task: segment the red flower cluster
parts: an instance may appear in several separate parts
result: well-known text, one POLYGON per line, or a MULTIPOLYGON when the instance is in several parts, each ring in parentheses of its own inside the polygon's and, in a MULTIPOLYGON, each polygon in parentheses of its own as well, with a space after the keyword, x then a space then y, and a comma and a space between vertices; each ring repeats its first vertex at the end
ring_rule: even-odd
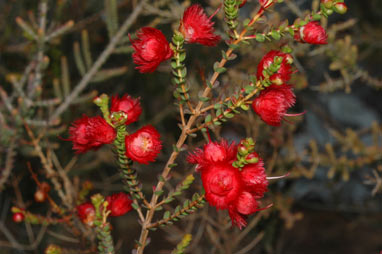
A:
POLYGON ((69 129, 70 136, 68 140, 73 142, 73 149, 76 150, 76 153, 84 153, 91 149, 95 150, 105 144, 109 144, 113 142, 116 136, 116 133, 113 127, 108 124, 105 119, 99 116, 93 117, 87 117, 85 114, 83 117, 75 121, 69 129))
POLYGON ((294 116, 299 114, 286 114, 287 110, 295 104, 296 99, 291 86, 286 84, 290 79, 292 71, 290 65, 293 61, 291 55, 278 51, 272 50, 263 57, 258 66, 257 73, 257 79, 264 79, 268 68, 272 70, 271 65, 273 65, 278 57, 278 62, 276 70, 269 76, 269 80, 274 84, 262 91, 258 97, 253 100, 252 107, 254 111, 258 114, 263 121, 272 126, 279 126, 284 116, 294 116))
POLYGON ((270 125, 275 126, 280 126, 283 116, 287 116, 286 111, 295 104, 295 95, 292 90, 292 85, 282 84, 284 85, 273 85, 263 90, 257 98, 255 98, 252 104, 253 109, 260 117, 263 121, 270 125))
POLYGON ((137 69, 142 73, 149 73, 155 71, 159 64, 164 61, 172 57, 173 53, 168 42, 163 34, 160 30, 150 27, 144 27, 139 31, 137 33, 137 39, 131 41, 133 47, 135 51, 132 56, 134 61, 134 63, 138 65, 137 69))
POLYGON ((294 35, 295 40, 299 42, 313 44, 327 44, 327 39, 328 37, 325 30, 318 22, 312 21, 301 27, 299 29, 294 35))
POLYGON ((137 121, 142 112, 142 109, 140 103, 139 98, 135 99, 130 96, 130 95, 126 94, 119 99, 118 96, 113 96, 112 98, 110 112, 112 113, 121 111, 127 114, 127 121, 124 123, 127 125, 137 121))
POLYGON ((275 57, 279 57, 282 58, 281 64, 279 65, 279 69, 273 74, 269 77, 270 81, 275 84, 280 85, 288 81, 291 77, 291 64, 293 61, 292 56, 289 54, 274 50, 271 50, 263 57, 258 65, 257 72, 257 78, 260 79, 264 79, 264 70, 269 68, 274 62, 275 61, 275 57))
POLYGON ((213 16, 207 17, 203 9, 200 5, 196 4, 187 8, 183 14, 183 18, 180 23, 179 30, 183 35, 188 43, 197 43, 208 46, 216 46, 219 41, 220 41, 221 37, 214 34, 214 24, 211 20, 213 16))
MULTIPOLYGON (((110 211, 110 216, 116 217, 121 216, 132 210, 132 205, 131 207, 132 200, 130 199, 128 194, 122 192, 120 193, 114 194, 105 198, 108 203, 107 209, 110 211)), ((94 205, 90 202, 86 202, 76 207, 77 213, 78 216, 83 223, 87 225, 92 226, 94 222, 96 214, 94 205)))
POLYGON ((227 209, 231 218, 233 224, 241 228, 246 226, 245 216, 253 213, 259 210, 259 204, 257 200, 262 197, 267 189, 268 182, 265 173, 262 160, 259 158, 257 163, 250 163, 244 166, 241 170, 232 166, 237 157, 237 147, 234 143, 229 144, 224 139, 219 143, 215 142, 211 142, 205 145, 203 149, 197 149, 187 157, 188 162, 197 165, 196 170, 201 173, 201 176, 206 195, 206 199, 210 205, 214 206, 218 209, 227 209))
POLYGON ((126 156, 135 161, 144 164, 148 164, 149 162, 153 162, 161 150, 162 147, 160 139, 160 135, 156 129, 153 126, 149 125, 143 127, 134 133, 130 135, 126 136, 125 140, 126 150, 126 156))

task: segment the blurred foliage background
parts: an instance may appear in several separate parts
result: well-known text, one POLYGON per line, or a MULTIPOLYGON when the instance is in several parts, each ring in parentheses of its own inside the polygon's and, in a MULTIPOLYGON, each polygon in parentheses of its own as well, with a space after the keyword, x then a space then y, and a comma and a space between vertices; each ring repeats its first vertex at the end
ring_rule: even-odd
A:
MULTIPOLYGON (((145 192, 149 193, 157 176, 163 167, 180 132, 177 125, 179 120, 172 94, 170 65, 162 64, 156 73, 143 75, 134 70, 127 32, 133 36, 136 30, 144 26, 153 26, 161 29, 169 40, 172 30, 176 28, 185 7, 200 2, 210 14, 221 4, 220 0, 200 1, 157 0, 142 5, 139 0, 102 1, 90 0, 48 0, 46 11, 37 9, 42 1, 0 1, 0 239, 1 253, 42 253, 49 244, 56 244, 66 249, 84 250, 91 249, 91 234, 81 224, 82 239, 74 237, 64 226, 56 225, 47 227, 12 223, 10 207, 15 205, 48 217, 52 214, 47 204, 33 202, 36 184, 28 170, 27 161, 40 180, 52 183, 52 198, 73 209, 83 182, 91 181, 93 188, 90 192, 106 194, 122 190, 113 152, 106 148, 79 156, 72 151, 71 144, 60 139, 68 137, 67 129, 71 122, 83 114, 92 115, 100 114, 91 100, 98 94, 119 95, 126 93, 140 98, 144 110, 139 123, 133 124, 132 129, 147 123, 154 125, 161 134, 165 146, 156 164, 137 166, 145 192), (136 11, 136 16, 100 68, 93 69, 124 23, 136 11), (54 171, 48 172, 41 160, 41 153, 50 158, 54 171), (83 89, 64 106, 67 99, 86 81, 83 89), (25 126, 30 128, 39 142, 35 145, 25 126), (58 182, 64 191, 61 196, 54 181, 58 182), (96 72, 90 78, 86 76, 92 71, 96 72), (39 39, 43 31, 45 40, 39 39)), ((256 141, 257 150, 264 159, 268 175, 291 174, 285 179, 272 183, 264 203, 273 203, 274 207, 251 217, 247 229, 241 232, 231 228, 227 215, 207 206, 181 223, 152 233, 147 253, 168 253, 186 232, 194 235, 188 253, 348 253, 379 253, 382 249, 382 86, 380 67, 382 63, 382 2, 378 0, 363 1, 347 0, 348 11, 346 15, 332 15, 326 23, 330 44, 318 47, 291 42, 297 72, 292 79, 298 100, 293 112, 307 111, 304 117, 293 119, 294 124, 284 123, 281 128, 268 127, 251 111, 242 113, 213 131, 214 138, 224 137, 234 142, 251 135, 256 141)), ((255 73, 258 62, 269 49, 277 49, 292 39, 254 44, 239 49, 237 59, 229 63, 229 70, 221 79, 217 93, 227 95, 248 81, 248 74, 255 73)), ((215 48, 187 45, 187 65, 192 96, 196 97, 202 83, 201 72, 211 76, 213 63, 219 59, 224 43, 215 48)), ((277 26, 287 18, 291 23, 312 8, 318 8, 318 1, 302 0, 287 0, 268 13, 259 27, 277 26)), ((125 253, 133 248, 140 229, 135 214, 131 213, 125 217, 113 219, 113 237, 120 253, 125 253)), ((194 170, 185 161, 185 153, 178 158, 178 165, 167 188, 171 190, 181 178, 194 170)), ((248 18, 257 6, 257 1, 249 1, 240 11, 241 19, 248 18)), ((224 17, 221 11, 215 19, 217 31, 224 37, 224 17)), ((197 139, 187 141, 188 149, 201 145, 206 141, 199 132, 197 139)), ((202 184, 198 179, 193 187, 198 190, 202 184)))

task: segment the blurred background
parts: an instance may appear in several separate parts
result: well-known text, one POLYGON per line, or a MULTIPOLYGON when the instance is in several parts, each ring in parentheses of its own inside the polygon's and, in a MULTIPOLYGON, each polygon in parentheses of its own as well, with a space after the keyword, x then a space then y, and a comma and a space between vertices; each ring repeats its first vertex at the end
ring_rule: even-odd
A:
MULTIPOLYGON (((291 118, 280 127, 268 127, 251 110, 242 112, 229 121, 211 130, 213 139, 225 138, 236 142, 245 137, 253 137, 256 141, 256 150, 264 160, 267 174, 271 176, 290 174, 287 178, 271 182, 269 191, 263 200, 264 206, 273 202, 273 207, 248 217, 248 228, 242 231, 231 227, 228 214, 207 205, 197 213, 178 223, 150 233, 150 243, 145 253, 169 253, 185 233, 192 233, 194 237, 187 253, 271 253, 288 254, 311 253, 339 254, 380 253, 382 249, 382 93, 382 0, 361 1, 347 0, 348 12, 344 15, 333 14, 321 22, 329 34, 329 44, 321 46, 298 44, 288 35, 277 41, 244 45, 237 52, 237 58, 227 64, 228 72, 220 77, 219 85, 214 91, 214 99, 229 95, 248 83, 250 75, 256 73, 257 65, 263 55, 271 49, 277 49, 288 43, 293 49, 295 73, 291 81, 295 88, 297 103, 290 111, 296 113, 306 111, 305 116, 291 118)), ((16 206, 46 217, 54 216, 47 203, 34 202, 36 183, 32 178, 31 170, 42 180, 52 185, 50 196, 60 204, 62 198, 52 182, 57 178, 68 197, 67 206, 74 210, 80 191, 90 182, 89 194, 100 193, 106 195, 123 190, 113 152, 107 147, 81 155, 74 154, 70 142, 61 140, 68 137, 69 124, 83 115, 100 115, 99 109, 91 102, 95 96, 104 93, 111 95, 128 93, 134 97, 140 97, 143 111, 140 121, 129 126, 131 132, 146 124, 153 124, 161 134, 164 148, 155 164, 136 166, 145 193, 150 193, 180 133, 178 126, 179 114, 174 102, 170 63, 162 64, 154 74, 141 74, 135 70, 131 55, 132 51, 127 34, 122 37, 88 81, 86 75, 91 71, 126 20, 137 13, 126 31, 134 38, 135 31, 144 26, 151 26, 162 30, 170 42, 173 30, 177 28, 184 9, 191 4, 200 3, 210 15, 220 6, 221 0, 199 1, 159 0, 147 2, 138 13, 139 0, 87 0, 67 0, 31 1, 0 0, 0 253, 42 253, 52 243, 66 250, 62 253, 91 253, 95 243, 94 232, 74 219, 82 235, 78 239, 63 225, 32 225, 28 223, 15 224, 12 220, 11 206, 16 206), (47 172, 41 160, 41 156, 25 126, 38 138, 43 154, 52 160, 54 172, 47 172), (80 93, 65 107, 65 99, 85 83, 80 93), (45 41, 38 40, 42 20, 46 20, 45 41), (48 7, 41 11, 42 2, 48 7)), ((208 78, 212 75, 214 61, 220 60, 221 53, 227 46, 223 41, 215 49, 198 45, 186 45, 188 78, 192 98, 197 98, 201 87, 203 74, 208 78)), ((267 13, 255 29, 267 31, 286 20, 291 24, 319 7, 319 0, 286 0, 267 13)), ((125 216, 112 219, 114 240, 119 253, 130 253, 140 232, 136 214, 132 212, 125 216)), ((187 153, 183 152, 177 159, 178 164, 166 188, 171 191, 182 178, 194 170, 185 160, 187 153)), ((240 11, 240 21, 250 17, 259 8, 256 0, 249 0, 240 11)), ((227 40, 224 12, 220 11, 214 18, 217 33, 227 40)), ((206 143, 202 132, 197 137, 186 142, 188 151, 206 143)), ((195 173, 196 181, 188 192, 189 196, 202 188, 200 177, 195 173)), ((166 209, 174 209, 170 203, 166 209)))

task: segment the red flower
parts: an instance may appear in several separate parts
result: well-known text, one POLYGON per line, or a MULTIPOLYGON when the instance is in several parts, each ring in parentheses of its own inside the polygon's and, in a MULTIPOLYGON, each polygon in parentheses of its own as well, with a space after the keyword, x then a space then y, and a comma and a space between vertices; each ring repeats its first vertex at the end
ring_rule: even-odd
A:
POLYGON ((289 108, 293 106, 295 102, 295 96, 292 90, 292 86, 284 84, 279 86, 277 85, 273 85, 269 87, 262 91, 258 97, 253 100, 252 106, 254 110, 260 117, 263 121, 270 125, 275 126, 279 126, 283 117, 287 115, 286 112, 289 108))
POLYGON ((225 162, 232 163, 236 157, 237 147, 234 143, 228 144, 227 140, 222 139, 221 143, 215 142, 210 142, 204 146, 203 150, 199 148, 195 150, 193 154, 189 154, 187 159, 189 163, 193 164, 197 164, 196 170, 198 171, 209 167, 209 165, 219 162, 225 162))
POLYGON ((312 21, 301 27, 299 29, 295 34, 294 37, 296 41, 304 43, 315 44, 327 44, 327 39, 328 37, 325 30, 318 22, 312 21))
POLYGON ((121 216, 132 210, 132 206, 131 205, 132 201, 126 193, 120 192, 121 193, 114 194, 110 196, 106 197, 107 202, 109 203, 107 209, 111 211, 110 215, 113 216, 121 216))
POLYGON ((230 204, 236 200, 240 193, 241 187, 242 185, 238 169, 234 168, 231 164, 226 163, 224 164, 211 164, 207 169, 202 171, 202 178, 203 186, 205 190, 206 199, 210 205, 217 207, 219 209, 226 209, 230 204))
POLYGON ((112 98, 110 111, 111 113, 115 112, 122 111, 127 114, 127 120, 125 124, 127 125, 137 121, 142 112, 142 109, 140 104, 139 99, 135 99, 130 96, 130 95, 126 94, 121 98, 119 100, 118 96, 113 96, 112 98))
POLYGON ((95 208, 93 204, 89 202, 86 202, 76 207, 78 216, 83 223, 88 225, 91 226, 92 226, 95 219, 96 214, 95 213, 95 208))
POLYGON ((203 9, 200 5, 196 4, 187 8, 184 13, 183 18, 180 23, 179 31, 184 35, 185 39, 188 43, 197 43, 208 46, 216 46, 219 41, 220 41, 221 37, 214 34, 214 27, 213 29, 214 22, 211 21, 212 16, 208 18, 203 9))
POLYGON ((268 68, 274 63, 275 59, 275 57, 282 57, 282 61, 278 70, 272 75, 268 78, 275 84, 280 85, 284 83, 289 81, 292 72, 291 69, 290 63, 292 62, 292 58, 291 55, 279 51, 273 50, 269 52, 263 57, 258 65, 257 72, 257 78, 259 79, 263 79, 265 78, 263 72, 264 70, 268 68))
POLYGON ((233 224, 241 229, 247 225, 246 219, 246 215, 249 215, 256 212, 257 211, 262 210, 258 208, 258 203, 254 196, 250 193, 245 191, 243 191, 237 199, 235 203, 229 207, 229 215, 233 224))
POLYGON ((240 172, 244 187, 245 190, 251 193, 257 198, 262 198, 264 194, 267 190, 268 182, 266 178, 265 170, 263 166, 264 164, 261 158, 260 157, 258 162, 254 164, 249 164, 243 167, 243 168, 240 172))
POLYGON ((160 139, 160 135, 156 129, 153 126, 149 125, 143 127, 136 132, 130 135, 126 136, 125 140, 126 148, 126 156, 133 160, 143 164, 148 164, 149 162, 153 162, 161 150, 162 147, 160 139))
POLYGON ((19 223, 23 221, 24 221, 24 220, 25 217, 23 213, 18 212, 13 214, 12 219, 14 222, 19 223))
POLYGON ((228 141, 222 140, 220 143, 211 141, 202 148, 196 149, 195 153, 189 154, 187 159, 189 163, 197 164, 196 170, 201 172, 201 178, 205 192, 205 196, 210 205, 214 206, 218 209, 227 209, 231 218, 233 224, 241 228, 246 225, 246 220, 245 216, 253 213, 259 210, 257 199, 263 197, 264 193, 267 189, 268 182, 266 178, 263 162, 255 152, 248 154, 247 157, 256 157, 256 163, 250 163, 239 169, 232 166, 232 164, 238 157, 238 146, 234 144, 228 145, 228 141))
POLYGON ((140 65, 136 68, 142 73, 146 73, 153 72, 158 67, 160 63, 172 57, 173 53, 170 47, 168 42, 163 34, 160 30, 154 28, 148 27, 144 27, 139 31, 137 33, 137 39, 131 41, 133 47, 135 51, 132 56, 135 64, 140 65))
POLYGON ((75 153, 84 153, 91 149, 96 149, 105 144, 109 144, 113 142, 116 136, 116 133, 112 126, 109 125, 102 117, 98 116, 89 118, 85 114, 83 117, 75 121, 69 129, 70 138, 68 140, 73 142, 73 149, 78 151, 75 153))

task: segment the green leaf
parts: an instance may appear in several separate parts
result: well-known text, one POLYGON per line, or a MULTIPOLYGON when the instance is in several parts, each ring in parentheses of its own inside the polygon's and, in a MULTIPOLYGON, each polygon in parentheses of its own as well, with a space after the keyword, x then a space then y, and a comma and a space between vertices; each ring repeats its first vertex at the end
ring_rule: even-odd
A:
POLYGON ((279 32, 275 30, 274 29, 271 33, 272 38, 276 40, 280 40, 281 36, 279 32))
POLYGON ((259 42, 264 42, 265 40, 265 36, 263 34, 257 33, 255 39, 259 42))
POLYGON ((170 212, 168 211, 167 210, 164 214, 163 219, 168 219, 170 216, 170 212))
POLYGON ((206 124, 207 122, 211 122, 212 120, 212 116, 210 114, 206 116, 205 119, 206 124))
POLYGON ((206 102, 210 100, 208 97, 199 97, 199 100, 203 102, 206 102))

